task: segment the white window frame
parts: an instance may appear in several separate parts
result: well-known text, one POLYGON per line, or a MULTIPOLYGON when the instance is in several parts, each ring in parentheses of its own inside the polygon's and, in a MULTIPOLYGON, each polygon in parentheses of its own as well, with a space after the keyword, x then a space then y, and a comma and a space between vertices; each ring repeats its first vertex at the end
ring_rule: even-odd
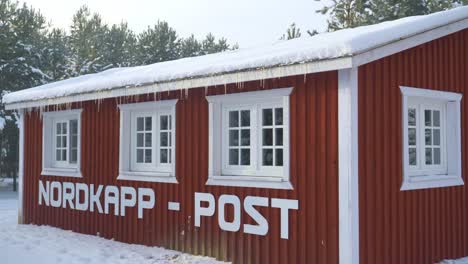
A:
MULTIPOLYGON (((401 188, 402 191, 409 190, 457 186, 464 184, 462 177, 461 162, 461 104, 462 95, 457 93, 401 86, 400 88, 402 95, 402 124, 403 146, 402 150, 403 158, 403 182, 401 188), (440 121, 441 123, 441 165, 425 165, 423 162, 424 153, 420 153, 421 146, 417 147, 417 159, 418 163, 417 167, 409 166, 408 139, 408 110, 409 106, 422 107, 441 111, 440 121)), ((416 122, 419 127, 419 131, 417 131, 417 144, 422 144, 424 137, 424 118, 419 116, 422 111, 419 107, 416 111, 417 117, 416 122)))
POLYGON ((209 96, 206 97, 209 104, 209 172, 207 185, 226 186, 247 187, 281 189, 293 189, 290 179, 289 152, 289 106, 290 94, 294 88, 282 88, 277 89, 249 92, 209 96), (228 128, 228 114, 229 110, 242 110, 251 109, 250 123, 251 147, 251 162, 250 166, 229 166, 227 153, 228 149, 228 137, 225 132, 228 128), (264 166, 260 165, 262 148, 261 143, 262 135, 261 126, 261 117, 263 108, 274 108, 277 107, 283 107, 283 166, 264 166))
POLYGON ((75 109, 73 110, 68 110, 48 112, 42 113, 43 123, 43 143, 42 152, 43 156, 42 163, 42 170, 41 175, 46 176, 80 177, 82 177, 81 170, 81 117, 82 109, 75 109), (62 122, 67 122, 67 161, 56 161, 56 124, 62 122), (70 163, 69 159, 71 152, 71 142, 70 144, 71 137, 70 120, 77 120, 78 131, 77 140, 77 163, 70 163))
POLYGON ((151 182, 176 183, 175 168, 176 162, 175 158, 176 142, 176 104, 178 100, 168 100, 139 103, 124 104, 118 105, 120 112, 120 126, 119 159, 119 171, 118 180, 125 180, 151 182), (136 164, 136 150, 134 147, 136 144, 136 122, 138 116, 152 116, 152 164, 136 164), (161 164, 159 158, 160 116, 167 115, 171 116, 171 147, 170 164, 161 164))

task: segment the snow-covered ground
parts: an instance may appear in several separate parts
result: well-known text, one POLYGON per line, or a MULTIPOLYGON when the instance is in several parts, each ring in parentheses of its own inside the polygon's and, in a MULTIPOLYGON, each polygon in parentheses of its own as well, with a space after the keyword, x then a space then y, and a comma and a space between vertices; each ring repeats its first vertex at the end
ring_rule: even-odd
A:
POLYGON ((0 192, 0 263, 5 264, 28 264, 32 263, 39 264, 53 264, 57 263, 72 264, 94 263, 99 264, 111 263, 114 264, 137 264, 184 263, 209 263, 211 264, 220 263, 211 258, 190 255, 174 251, 156 247, 149 247, 138 245, 132 245, 113 241, 93 236, 84 235, 46 226, 22 225, 17 225, 17 197, 15 193, 9 192, 0 192))

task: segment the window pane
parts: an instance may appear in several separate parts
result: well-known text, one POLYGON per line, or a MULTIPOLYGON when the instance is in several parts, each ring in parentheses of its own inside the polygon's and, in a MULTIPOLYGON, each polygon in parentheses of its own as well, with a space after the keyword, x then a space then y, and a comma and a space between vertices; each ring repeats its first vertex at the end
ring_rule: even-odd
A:
POLYGON ((168 121, 169 125, 169 129, 172 129, 172 118, 173 117, 169 116, 169 123, 168 121))
POLYGON ((161 132, 160 135, 160 146, 164 146, 162 147, 168 146, 168 133, 166 132, 161 132))
POLYGON ((73 164, 77 163, 77 150, 78 149, 74 148, 72 150, 71 148, 70 155, 71 155, 70 158, 70 163, 74 163, 73 164))
POLYGON ((441 163, 441 157, 440 148, 434 148, 434 164, 436 165, 440 165, 441 163))
POLYGON ((62 123, 62 134, 67 134, 67 123, 62 123))
POLYGON ((263 146, 272 146, 273 144, 273 129, 263 129, 263 146))
POLYGON ((276 149, 275 152, 276 155, 275 160, 275 165, 278 166, 283 166, 283 149, 276 149))
POLYGON ((145 149, 145 163, 151 163, 152 161, 152 150, 150 149, 145 149))
POLYGON ((161 116, 160 119, 160 129, 163 130, 168 130, 168 116, 161 116))
POLYGON ((73 148, 77 148, 78 144, 78 137, 75 133, 75 135, 71 136, 71 147, 73 148))
POLYGON ((67 147, 67 137, 65 136, 60 137, 62 138, 62 147, 67 147))
POLYGON ((262 112, 262 124, 265 126, 270 126, 274 123, 272 123, 273 117, 273 110, 271 109, 263 109, 262 112))
POLYGON ((61 123, 57 123, 56 126, 56 133, 58 134, 62 134, 61 125, 61 123))
POLYGON ((283 125, 283 108, 276 108, 275 111, 275 125, 283 125))
POLYGON ((434 111, 433 112, 433 126, 438 127, 440 126, 440 111, 436 110, 434 111))
POLYGON ((431 165, 432 163, 432 148, 427 148, 426 147, 425 152, 426 165, 431 165))
POLYGON ((238 127, 239 125, 239 111, 229 111, 229 127, 238 127))
POLYGON ((62 143, 61 136, 57 136, 56 139, 56 146, 57 148, 61 148, 62 144, 60 143, 62 143))
POLYGON ((433 129, 433 145, 438 146, 440 146, 440 129, 433 129))
POLYGON ((61 161, 62 160, 61 157, 61 150, 56 150, 56 161, 61 161))
POLYGON ((152 129, 152 117, 146 117, 145 120, 145 130, 147 131, 151 131, 152 129))
POLYGON ((137 163, 143 163, 143 151, 142 149, 138 149, 137 152, 137 163))
POLYGON ((248 110, 244 110, 242 111, 241 112, 241 126, 247 127, 250 126, 250 111, 248 110))
POLYGON ((143 131, 144 129, 144 118, 142 117, 138 117, 137 120, 137 131, 143 131))
POLYGON ((152 145, 152 133, 145 133, 145 147, 151 147, 152 145))
POLYGON ((62 161, 66 161, 67 159, 67 150, 66 149, 62 149, 61 154, 62 161))
POLYGON ((170 149, 168 149, 168 161, 169 159, 168 163, 171 163, 172 161, 172 150, 170 149))
POLYGON ((160 163, 168 163, 168 150, 166 149, 161 149, 160 152, 160 163))
POLYGON ((416 126, 416 109, 412 108, 411 108, 409 109, 408 110, 408 125, 412 126, 416 126))
POLYGON ((144 133, 137 133, 137 147, 143 147, 144 135, 144 133))
POLYGON ((250 146, 250 130, 248 129, 242 129, 241 132, 241 145, 244 146, 250 146))
POLYGON ((263 149, 262 158, 263 163, 262 161, 263 166, 272 166, 273 164, 273 149, 263 149))
POLYGON ((70 120, 70 128, 71 134, 78 134, 78 121, 76 120, 70 120))
POLYGON ((229 146, 239 146, 239 130, 230 130, 229 133, 229 146))
POLYGON ((431 110, 426 110, 424 111, 425 115, 424 113, 425 117, 425 125, 427 126, 431 126, 431 110))
POLYGON ((168 142, 169 142, 168 146, 172 146, 172 133, 170 132, 168 132, 168 142))
POLYGON ((229 165, 239 165, 239 150, 237 149, 230 149, 229 152, 229 165))
POLYGON ((409 148, 409 165, 416 166, 417 164, 417 157, 416 148, 409 148))
POLYGON ((241 149, 241 165, 250 165, 250 149, 241 149))
POLYGON ((416 137, 417 137, 416 133, 416 129, 414 128, 409 128, 408 131, 408 141, 409 145, 416 145, 416 137))
POLYGON ((425 144, 427 145, 431 145, 432 143, 432 136, 431 129, 425 129, 425 144))
POLYGON ((276 135, 275 133, 275 145, 278 146, 282 146, 283 144, 283 128, 276 128, 275 131, 276 135))

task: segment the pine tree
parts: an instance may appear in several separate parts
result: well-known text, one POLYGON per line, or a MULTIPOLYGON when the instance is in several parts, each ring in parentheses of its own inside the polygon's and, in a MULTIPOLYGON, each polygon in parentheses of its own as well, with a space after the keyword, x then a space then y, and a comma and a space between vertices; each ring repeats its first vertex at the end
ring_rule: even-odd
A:
POLYGON ((352 28, 367 24, 366 17, 368 12, 366 8, 367 6, 366 0, 333 0, 331 6, 325 6, 321 9, 316 12, 323 14, 328 14, 330 17, 328 21, 328 30, 333 31, 345 28, 352 28))
POLYGON ((299 28, 297 28, 295 23, 292 23, 289 27, 286 32, 280 39, 283 40, 288 40, 301 37, 301 33, 299 28))
POLYGON ((93 73, 101 71, 104 66, 103 58, 102 54, 105 49, 105 36, 108 30, 107 25, 103 23, 100 15, 96 13, 92 14, 87 6, 82 6, 73 17, 73 21, 70 32, 70 43, 72 54, 69 76, 76 76, 89 73, 93 73))
POLYGON ((201 55, 202 46, 200 42, 196 39, 194 35, 193 34, 189 37, 181 40, 180 43, 180 51, 179 55, 181 58, 188 57, 198 56, 201 55))
POLYGON ((65 79, 69 77, 68 72, 69 58, 71 54, 68 43, 68 37, 64 30, 54 28, 47 34, 46 38, 45 47, 43 53, 42 68, 45 73, 49 76, 51 80, 55 81, 65 79))
POLYGON ((151 28, 149 28, 138 36, 138 45, 136 49, 136 56, 138 64, 145 65, 164 61, 173 60, 179 58, 178 52, 180 43, 176 31, 168 25, 168 23, 164 21, 159 21, 151 28))
POLYGON ((225 51, 230 49, 230 47, 225 38, 221 38, 216 41, 216 37, 211 33, 208 33, 204 40, 203 39, 202 44, 201 55, 210 54, 225 51))
POLYGON ((124 67, 133 66, 136 64, 135 51, 137 40, 135 34, 128 27, 128 23, 123 22, 118 25, 112 25, 109 31, 105 32, 104 43, 105 48, 102 52, 102 61, 104 66, 102 70, 110 68, 119 67, 124 67))

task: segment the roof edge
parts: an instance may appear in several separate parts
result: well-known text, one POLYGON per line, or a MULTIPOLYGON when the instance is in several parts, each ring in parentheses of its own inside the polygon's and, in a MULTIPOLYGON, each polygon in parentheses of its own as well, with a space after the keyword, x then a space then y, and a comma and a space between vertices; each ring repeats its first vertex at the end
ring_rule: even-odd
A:
POLYGON ((434 40, 457 32, 468 28, 468 17, 460 20, 424 31, 402 38, 398 40, 381 45, 354 55, 352 57, 353 63, 353 67, 357 67, 368 63, 394 54, 420 45, 434 40))
POLYGON ((109 98, 125 96, 131 96, 166 91, 183 90, 193 88, 244 82, 313 73, 357 67, 417 46, 462 30, 468 28, 468 17, 457 21, 424 31, 359 53, 345 57, 300 63, 289 65, 280 65, 262 69, 254 69, 243 71, 224 73, 211 76, 202 76, 189 79, 183 79, 152 83, 135 86, 117 87, 106 90, 87 92, 89 93, 78 93, 60 97, 10 103, 5 105, 6 110, 41 107, 49 105, 67 104, 76 102, 92 100, 99 100, 109 98))
POLYGON ((275 66, 263 69, 250 70, 239 72, 224 73, 218 75, 197 77, 190 79, 184 79, 153 83, 136 86, 117 87, 112 89, 82 93, 73 94, 61 97, 11 103, 5 105, 6 110, 41 107, 49 105, 67 104, 76 102, 92 100, 99 100, 109 98, 127 96, 132 96, 166 91, 183 90, 193 88, 244 82, 282 77, 320 72, 343 69, 352 67, 352 61, 351 57, 343 57, 332 59, 322 60, 289 65, 275 66))

